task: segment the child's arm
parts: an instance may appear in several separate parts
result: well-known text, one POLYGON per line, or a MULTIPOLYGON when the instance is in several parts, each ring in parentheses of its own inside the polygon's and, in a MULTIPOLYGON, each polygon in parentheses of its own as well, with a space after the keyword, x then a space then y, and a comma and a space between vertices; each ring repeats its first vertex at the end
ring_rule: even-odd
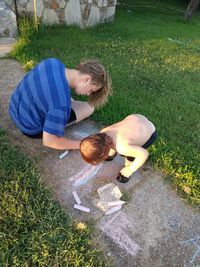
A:
POLYGON ((44 146, 50 147, 51 148, 63 150, 68 149, 79 149, 80 144, 80 140, 75 140, 69 139, 62 137, 57 136, 52 134, 46 133, 48 132, 43 131, 43 142, 44 146))
POLYGON ((148 151, 143 148, 139 146, 131 145, 126 145, 128 146, 124 146, 123 148, 119 153, 124 155, 127 156, 133 157, 135 158, 133 162, 129 165, 121 169, 120 173, 124 176, 127 177, 129 177, 144 164, 147 159, 149 154, 148 151))

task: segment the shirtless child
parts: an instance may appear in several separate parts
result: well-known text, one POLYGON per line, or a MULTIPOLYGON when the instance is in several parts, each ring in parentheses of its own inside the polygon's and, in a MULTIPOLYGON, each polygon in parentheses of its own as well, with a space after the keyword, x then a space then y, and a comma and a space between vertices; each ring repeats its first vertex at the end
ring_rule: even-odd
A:
POLYGON ((117 180, 123 183, 125 183, 129 181, 131 175, 143 165, 147 159, 149 154, 146 149, 154 142, 157 136, 156 130, 154 125, 147 118, 142 115, 138 114, 133 114, 126 117, 126 118, 119 122, 102 129, 99 133, 91 135, 83 139, 80 144, 80 151, 83 158, 86 162, 95 165, 100 163, 105 160, 109 161, 115 157, 117 153, 125 157, 125 162, 124 166, 120 171, 117 177, 117 180))

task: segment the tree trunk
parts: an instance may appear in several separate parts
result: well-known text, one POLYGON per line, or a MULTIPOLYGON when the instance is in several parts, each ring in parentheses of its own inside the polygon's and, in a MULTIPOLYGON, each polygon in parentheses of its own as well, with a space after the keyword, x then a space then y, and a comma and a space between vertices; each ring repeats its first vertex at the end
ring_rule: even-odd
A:
POLYGON ((185 19, 186 21, 190 21, 195 12, 198 8, 200 0, 190 0, 190 2, 189 2, 185 12, 185 19))

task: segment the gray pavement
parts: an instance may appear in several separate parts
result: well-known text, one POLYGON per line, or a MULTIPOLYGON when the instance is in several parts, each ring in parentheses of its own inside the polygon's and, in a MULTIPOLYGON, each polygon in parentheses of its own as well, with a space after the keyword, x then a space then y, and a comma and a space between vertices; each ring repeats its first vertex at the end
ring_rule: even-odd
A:
MULTIPOLYGON (((84 221, 93 220, 95 224, 96 228, 93 238, 98 247, 102 248, 107 258, 108 262, 112 262, 112 266, 143 267, 169 267, 173 266, 182 267, 200 267, 200 213, 189 205, 183 200, 177 194, 170 186, 164 182, 163 175, 157 171, 152 169, 147 163, 141 170, 132 176, 128 184, 120 184, 115 178, 123 164, 123 158, 118 156, 111 162, 104 163, 95 167, 90 166, 83 161, 78 151, 70 151, 68 155, 63 159, 58 159, 61 152, 43 147, 40 140, 32 140, 22 135, 16 128, 9 117, 7 110, 8 106, 9 98, 13 90, 24 74, 21 66, 18 62, 7 59, 0 59, 0 111, 1 115, 0 126, 7 130, 13 143, 30 156, 39 158, 38 165, 41 171, 41 178, 45 185, 52 191, 54 196, 60 203, 64 209, 72 214, 77 220, 84 221), (121 210, 106 217, 103 212, 95 206, 98 198, 97 189, 102 186, 109 183, 113 183, 118 186, 122 193, 126 195, 128 200, 121 210), (79 193, 83 205, 91 209, 90 213, 84 213, 73 208, 75 201, 71 193, 75 190, 79 193)), ((90 120, 86 120, 78 124, 66 128, 66 136, 75 138, 79 138, 84 134, 89 134, 98 131, 98 127, 96 123, 90 120)))

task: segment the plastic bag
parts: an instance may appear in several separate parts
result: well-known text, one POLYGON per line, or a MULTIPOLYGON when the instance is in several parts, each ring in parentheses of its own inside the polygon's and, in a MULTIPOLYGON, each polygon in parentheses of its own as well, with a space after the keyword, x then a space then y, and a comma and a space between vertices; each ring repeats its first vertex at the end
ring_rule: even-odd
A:
MULTIPOLYGON (((115 184, 111 183, 110 183, 100 187, 97 191, 97 192, 100 198, 98 202, 97 200, 96 206, 106 213, 107 214, 110 209, 114 207, 112 205, 112 207, 108 204, 114 201, 119 201, 122 195, 122 194, 119 189, 115 184)), ((120 209, 125 202, 121 201, 121 206, 118 210, 120 209)))

